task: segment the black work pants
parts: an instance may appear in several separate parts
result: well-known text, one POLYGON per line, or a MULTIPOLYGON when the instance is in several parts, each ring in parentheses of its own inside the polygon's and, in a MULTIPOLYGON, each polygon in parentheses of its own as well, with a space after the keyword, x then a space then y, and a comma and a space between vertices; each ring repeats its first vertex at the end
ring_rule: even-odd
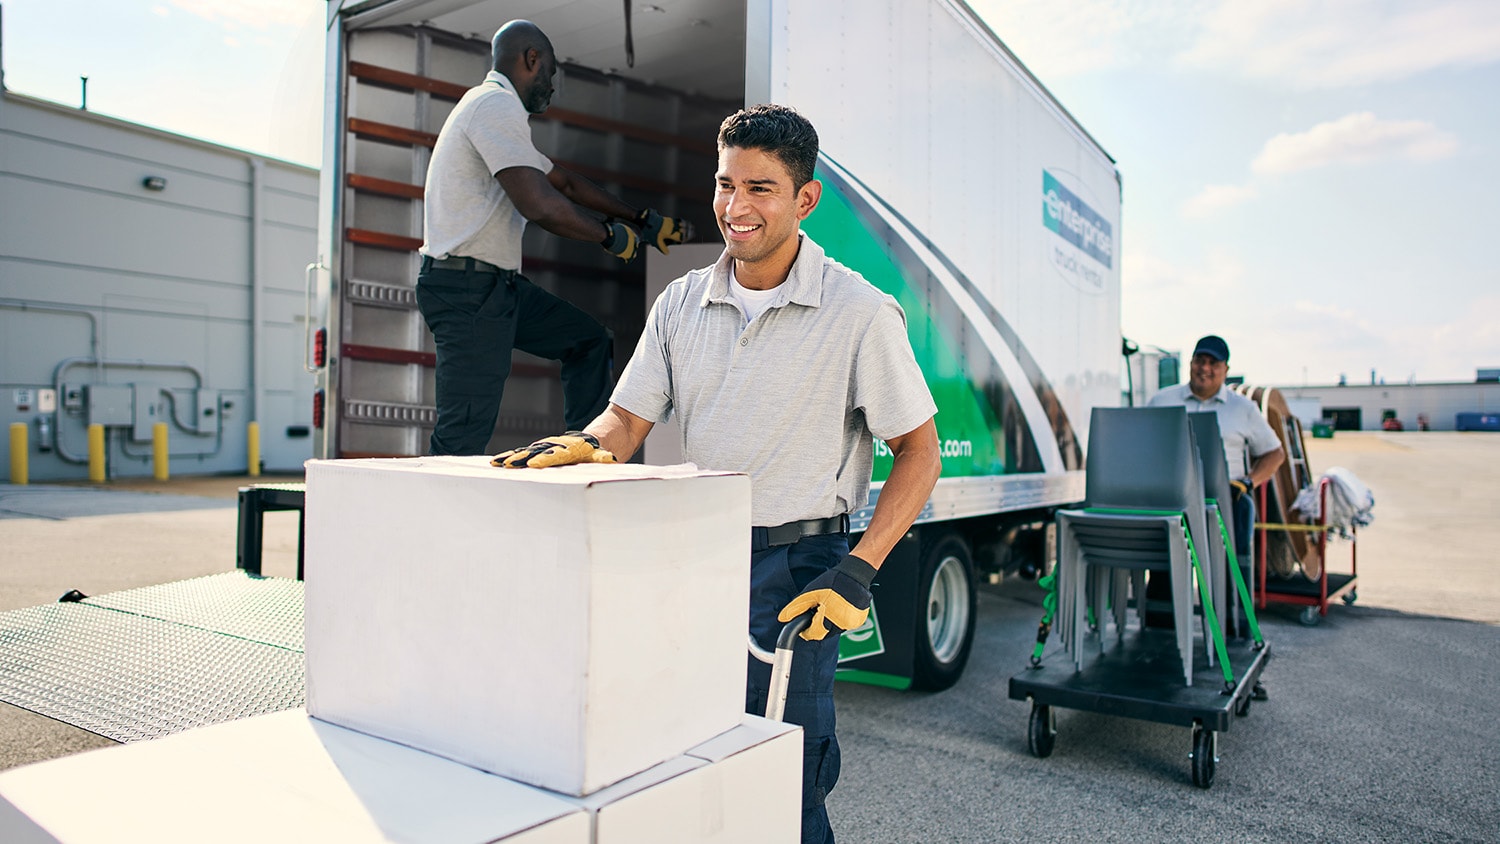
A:
MULTIPOLYGON (((839 636, 832 633, 817 642, 796 639, 783 720, 804 728, 801 844, 834 844, 834 838, 824 801, 839 779, 841 756, 835 729, 833 686, 837 668, 839 636)), ((776 619, 781 609, 817 577, 839 563, 850 549, 846 533, 804 537, 794 544, 768 547, 756 541, 752 533, 750 632, 762 649, 773 650, 783 624, 776 619)), ((746 711, 758 715, 765 713, 770 681, 770 666, 747 656, 748 673, 746 711)))
POLYGON ((435 340, 437 421, 429 443, 432 455, 469 455, 486 453, 510 370, 513 348, 561 363, 565 420, 567 430, 581 429, 607 407, 611 379, 612 341, 608 331, 584 312, 533 284, 520 274, 469 269, 426 268, 418 275, 417 304, 435 340))

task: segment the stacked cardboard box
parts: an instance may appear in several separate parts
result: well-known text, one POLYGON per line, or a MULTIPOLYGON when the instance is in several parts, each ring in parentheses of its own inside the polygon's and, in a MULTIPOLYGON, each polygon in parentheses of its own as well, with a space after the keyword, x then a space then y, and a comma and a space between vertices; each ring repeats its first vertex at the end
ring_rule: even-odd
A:
POLYGON ((0 775, 0 838, 7 841, 204 840, 361 840, 557 842, 607 844, 653 841, 796 841, 800 811, 801 731, 743 714, 750 483, 744 476, 696 471, 693 467, 585 466, 523 472, 493 470, 483 458, 420 458, 407 460, 312 461, 308 466, 306 620, 307 708, 37 765, 0 775))

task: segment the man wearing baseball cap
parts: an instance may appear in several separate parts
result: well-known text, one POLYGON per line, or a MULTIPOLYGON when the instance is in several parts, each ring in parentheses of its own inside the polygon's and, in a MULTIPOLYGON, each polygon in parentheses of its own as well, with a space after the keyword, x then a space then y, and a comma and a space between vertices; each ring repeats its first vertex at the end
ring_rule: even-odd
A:
POLYGON ((1254 496, 1245 494, 1270 478, 1287 457, 1279 439, 1252 400, 1224 386, 1228 370, 1229 349, 1225 340, 1216 335, 1207 335, 1197 342, 1189 366, 1188 383, 1164 388, 1150 398, 1148 407, 1185 406, 1188 412, 1216 412, 1234 498, 1234 539, 1238 549, 1249 549, 1251 528, 1255 520, 1254 496))

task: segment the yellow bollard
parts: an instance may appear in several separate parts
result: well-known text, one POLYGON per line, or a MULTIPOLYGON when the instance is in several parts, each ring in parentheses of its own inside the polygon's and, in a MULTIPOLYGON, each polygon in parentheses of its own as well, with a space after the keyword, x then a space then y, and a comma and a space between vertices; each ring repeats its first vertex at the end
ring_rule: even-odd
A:
POLYGON ((153 427, 153 468, 155 480, 164 481, 169 479, 168 428, 166 422, 156 422, 153 427))
POLYGON ((28 460, 29 456, 28 445, 29 426, 24 422, 15 422, 10 425, 9 445, 10 449, 10 483, 18 485, 25 485, 29 483, 28 460))
POLYGON ((260 431, 258 422, 250 421, 247 426, 248 475, 252 477, 259 477, 261 473, 260 468, 260 431))
POLYGON ((94 483, 102 483, 106 481, 106 458, 104 425, 97 423, 89 425, 87 431, 88 446, 89 480, 94 483))

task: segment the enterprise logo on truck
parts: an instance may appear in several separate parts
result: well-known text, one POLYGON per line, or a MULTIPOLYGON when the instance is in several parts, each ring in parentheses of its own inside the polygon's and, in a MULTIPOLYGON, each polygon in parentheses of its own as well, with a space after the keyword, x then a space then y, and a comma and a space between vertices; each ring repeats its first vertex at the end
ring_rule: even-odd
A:
POLYGON ((1050 172, 1043 170, 1043 222, 1046 227, 1105 267, 1112 268, 1113 248, 1112 227, 1110 223, 1065 187, 1050 172))

